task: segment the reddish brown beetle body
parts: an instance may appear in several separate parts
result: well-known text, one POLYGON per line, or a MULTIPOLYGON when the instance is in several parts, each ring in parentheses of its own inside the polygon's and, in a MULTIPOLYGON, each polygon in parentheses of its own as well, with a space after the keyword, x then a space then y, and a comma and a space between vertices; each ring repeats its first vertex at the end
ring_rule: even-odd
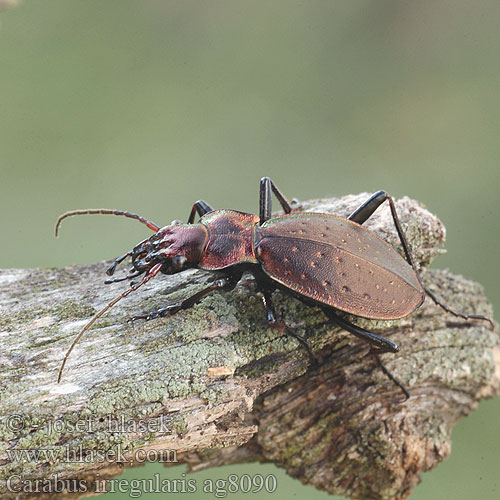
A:
MULTIPOLYGON (((261 267, 272 280, 304 297, 361 317, 376 319, 399 319, 413 312, 424 301, 424 291, 412 267, 389 245, 372 232, 360 225, 343 218, 329 214, 310 213, 290 214, 269 219, 260 226, 258 216, 230 210, 215 210, 201 217, 200 224, 207 229, 208 237, 198 264, 189 259, 196 267, 207 270, 221 270, 241 264, 253 264, 261 267)), ((175 255, 184 254, 183 245, 189 248, 193 245, 178 241, 175 255)))
MULTIPOLYGON (((107 275, 113 275, 117 265, 130 256, 133 266, 127 276, 107 281, 108 283, 132 279, 144 275, 139 283, 130 282, 131 287, 115 298, 85 325, 67 352, 59 373, 59 381, 67 358, 82 334, 100 317, 115 304, 159 273, 174 274, 188 268, 197 268, 216 272, 218 277, 210 286, 179 302, 131 319, 150 319, 168 316, 192 306, 211 291, 233 289, 246 271, 253 274, 265 305, 268 325, 294 336, 307 348, 311 358, 316 359, 306 340, 291 330, 276 315, 272 301, 272 293, 277 287, 286 290, 305 302, 318 304, 329 319, 344 329, 371 344, 373 352, 396 352, 400 347, 386 338, 361 328, 338 315, 336 310, 365 318, 387 320, 403 318, 419 307, 427 294, 448 312, 465 319, 492 320, 480 315, 468 315, 452 310, 424 286, 414 263, 392 199, 385 191, 378 191, 347 218, 320 213, 293 213, 290 203, 271 180, 266 177, 261 180, 259 216, 232 210, 214 210, 201 199, 193 205, 187 224, 175 223, 162 228, 138 215, 122 211, 103 209, 72 211, 59 216, 56 226, 56 235, 61 221, 66 217, 79 214, 115 214, 138 220, 156 233, 115 260, 107 270, 107 275), (395 226, 405 254, 406 260, 392 247, 362 225, 384 201, 388 201, 395 226), (271 196, 274 192, 286 215, 271 218, 271 196), (196 213, 201 219, 194 224, 196 213)), ((408 392, 385 368, 376 355, 379 366, 409 397, 408 392)))

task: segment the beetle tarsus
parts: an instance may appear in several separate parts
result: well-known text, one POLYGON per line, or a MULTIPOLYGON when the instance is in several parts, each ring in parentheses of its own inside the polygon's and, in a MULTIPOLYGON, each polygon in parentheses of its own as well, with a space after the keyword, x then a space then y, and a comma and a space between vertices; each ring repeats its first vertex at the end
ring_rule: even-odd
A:
POLYGON ((405 397, 405 401, 410 398, 410 393, 399 379, 394 376, 385 366, 381 360, 379 356, 380 352, 378 349, 371 347, 371 353, 375 359, 378 366, 387 377, 397 386, 398 386, 403 393, 405 397))
POLYGON ((401 389, 407 400, 410 396, 409 393, 403 385, 383 364, 379 357, 379 354, 387 352, 398 352, 400 349, 398 345, 386 338, 364 329, 345 320, 329 309, 323 308, 324 313, 336 324, 345 330, 353 334, 359 338, 369 343, 371 352, 374 355, 378 365, 385 375, 397 386, 401 389))
POLYGON ((457 311, 450 307, 444 302, 439 299, 427 286, 423 286, 425 291, 433 301, 433 302, 447 312, 457 317, 459 317, 465 320, 477 320, 486 321, 489 323, 491 330, 494 330, 494 324, 492 320, 488 317, 483 315, 475 314, 468 314, 457 311))
POLYGON ((351 333, 361 339, 367 342, 381 353, 384 352, 398 352, 400 349, 397 344, 386 338, 364 329, 342 318, 331 309, 323 307, 323 311, 329 319, 343 329, 351 333))
POLYGON ((287 326, 284 322, 278 320, 275 324, 269 323, 267 324, 273 328, 277 328, 282 331, 291 336, 297 340, 303 345, 307 352, 310 360, 311 365, 315 366, 319 365, 319 360, 313 352, 311 347, 305 338, 298 334, 293 330, 287 326))
MULTIPOLYGON (((131 272, 127 275, 119 278, 109 279, 104 281, 105 284, 109 284, 114 283, 130 280, 139 276, 143 273, 138 271, 137 271, 135 272, 131 272)), ((135 283, 133 280, 131 284, 132 287, 135 283)))

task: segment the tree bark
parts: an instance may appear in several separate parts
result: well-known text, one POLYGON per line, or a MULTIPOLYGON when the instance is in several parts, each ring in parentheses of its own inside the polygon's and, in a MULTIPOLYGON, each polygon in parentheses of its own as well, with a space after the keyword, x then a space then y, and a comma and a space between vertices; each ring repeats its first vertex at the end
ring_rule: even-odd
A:
MULTIPOLYGON (((275 304, 291 328, 307 338, 321 363, 311 368, 307 354, 296 340, 266 326, 264 310, 251 277, 244 278, 233 292, 211 294, 191 309, 157 321, 127 323, 127 318, 191 295, 214 277, 198 269, 156 278, 120 302, 88 331, 70 356, 60 385, 56 374, 70 342, 91 316, 125 288, 125 284, 102 285, 106 262, 92 265, 50 269, 12 269, 0 271, 0 333, 2 348, 0 355, 0 489, 4 498, 41 497, 32 488, 49 484, 45 492, 66 486, 62 493, 46 493, 46 497, 75 498, 95 492, 125 467, 156 458, 171 465, 186 461, 194 469, 248 461, 272 462, 308 485, 352 498, 405 499, 419 480, 419 472, 429 470, 450 453, 450 430, 460 416, 467 415, 480 400, 500 393, 500 338, 484 321, 465 321, 444 312, 429 299, 410 317, 390 322, 351 318, 357 325, 389 337, 402 347, 399 353, 381 355, 386 366, 410 390, 411 398, 405 402, 401 392, 378 368, 366 344, 329 323, 319 308, 309 307, 282 292, 275 292, 275 304)), ((423 270, 438 253, 446 232, 440 221, 416 202, 403 197, 396 205, 417 263, 423 270)), ((479 285, 445 271, 424 270, 423 281, 456 310, 492 316, 492 310, 479 285)), ((297 209, 347 215, 369 196, 365 194, 295 204, 297 209)), ((365 225, 402 251, 387 207, 381 207, 365 225)))

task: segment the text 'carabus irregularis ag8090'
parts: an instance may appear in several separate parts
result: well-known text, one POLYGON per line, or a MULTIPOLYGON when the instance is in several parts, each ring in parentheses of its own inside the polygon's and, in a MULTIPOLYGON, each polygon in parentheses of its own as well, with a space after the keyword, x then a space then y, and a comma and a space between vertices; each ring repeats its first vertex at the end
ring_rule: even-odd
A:
POLYGON ((268 324, 295 337, 304 345, 313 361, 315 357, 305 339, 294 332, 276 315, 272 300, 272 292, 277 288, 287 291, 307 303, 319 305, 330 320, 342 328, 369 343, 381 369, 409 397, 408 390, 384 368, 377 354, 383 352, 398 352, 399 346, 388 339, 359 327, 339 315, 338 310, 367 319, 396 320, 411 314, 423 303, 426 294, 446 311, 462 318, 488 321, 493 326, 491 319, 481 315, 469 315, 453 310, 439 300, 423 283, 412 256, 392 199, 385 191, 378 191, 346 218, 330 214, 293 211, 290 203, 270 178, 266 177, 260 181, 259 216, 228 209, 214 209, 201 199, 194 204, 186 224, 176 222, 163 228, 136 214, 119 210, 97 209, 76 210, 62 214, 56 222, 56 237, 61 221, 66 217, 85 214, 114 214, 136 219, 155 233, 112 262, 106 272, 111 277, 119 263, 131 256, 132 268, 127 276, 106 281, 109 283, 141 277, 140 281, 131 281, 128 289, 113 299, 84 326, 66 353, 59 372, 59 382, 68 356, 85 331, 100 317, 120 300, 132 293, 159 273, 174 274, 189 268, 196 268, 215 272, 217 276, 212 284, 194 295, 150 313, 132 318, 148 320, 172 315, 195 304, 212 291, 233 289, 246 271, 252 274, 263 297, 268 324), (394 224, 404 251, 404 258, 391 246, 362 225, 385 200, 389 203, 394 224), (281 205, 285 215, 272 217, 271 199, 273 192, 281 205), (200 220, 195 223, 196 213, 200 220))

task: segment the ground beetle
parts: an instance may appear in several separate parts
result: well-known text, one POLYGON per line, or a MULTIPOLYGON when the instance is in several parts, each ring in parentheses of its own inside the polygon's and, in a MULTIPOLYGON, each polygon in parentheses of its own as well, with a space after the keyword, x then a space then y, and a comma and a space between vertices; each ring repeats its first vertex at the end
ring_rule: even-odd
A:
POLYGON ((393 320, 402 318, 413 312, 422 304, 427 293, 435 303, 451 314, 466 319, 491 320, 483 315, 467 315, 451 309, 437 298, 423 283, 412 257, 392 199, 385 191, 378 191, 346 218, 329 214, 293 211, 290 203, 268 176, 260 181, 259 216, 228 209, 215 210, 202 199, 193 204, 187 224, 176 222, 162 228, 138 215, 124 211, 101 209, 78 210, 62 214, 56 222, 56 237, 61 222, 65 217, 84 214, 114 214, 136 219, 156 233, 113 261, 106 273, 112 276, 117 265, 130 256, 133 266, 127 276, 105 281, 109 283, 144 277, 110 302, 84 326, 66 353, 59 372, 59 382, 68 356, 85 331, 100 317, 113 306, 159 273, 173 274, 189 268, 197 268, 217 272, 218 276, 210 286, 179 302, 131 319, 149 320, 172 315, 183 309, 190 308, 213 290, 233 290, 245 271, 251 273, 263 298, 269 325, 297 338, 306 348, 311 358, 316 360, 307 341, 292 330, 277 316, 272 301, 272 292, 279 287, 307 303, 319 305, 332 322, 370 344, 378 364, 387 376, 409 397, 407 390, 385 368, 376 354, 383 352, 398 352, 399 346, 388 339, 359 327, 338 315, 337 310, 368 319, 393 320), (406 260, 391 246, 362 225, 385 200, 389 203, 394 223, 405 254, 406 260), (273 192, 286 214, 272 218, 271 200, 273 192), (201 218, 195 223, 196 213, 201 218))

